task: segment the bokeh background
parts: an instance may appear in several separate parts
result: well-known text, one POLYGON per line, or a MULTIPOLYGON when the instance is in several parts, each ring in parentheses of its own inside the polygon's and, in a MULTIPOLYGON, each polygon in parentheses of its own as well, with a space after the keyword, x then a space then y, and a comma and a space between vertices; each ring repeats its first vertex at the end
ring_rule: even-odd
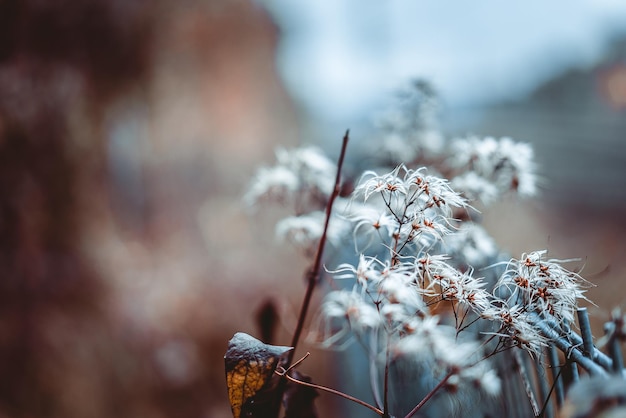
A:
MULTIPOLYGON (((228 340, 236 330, 259 335, 258 312, 272 305, 280 318, 275 343, 288 343, 303 290, 306 260, 273 239, 273 225, 281 210, 248 211, 240 199, 258 166, 272 163, 274 147, 316 143, 335 156, 344 130, 350 127, 353 149, 373 135, 371 117, 386 105, 394 89, 416 76, 431 80, 441 95, 441 130, 450 137, 468 134, 507 136, 534 143, 542 182, 542 194, 532 201, 508 200, 484 213, 484 223, 503 248, 513 254, 546 247, 554 257, 580 257, 584 275, 599 286, 588 293, 598 306, 591 309, 597 325, 626 300, 623 285, 626 275, 626 5, 620 1, 528 1, 514 5, 488 0, 464 3, 445 1, 386 1, 186 0, 177 2, 134 0, 86 0, 78 1, 4 0, 0 2, 0 417, 211 417, 229 417, 222 359, 228 340)), ((333 386, 333 358, 311 346, 313 357, 301 367, 320 383, 333 386)), ((323 394, 323 416, 332 416, 338 402, 323 394)))

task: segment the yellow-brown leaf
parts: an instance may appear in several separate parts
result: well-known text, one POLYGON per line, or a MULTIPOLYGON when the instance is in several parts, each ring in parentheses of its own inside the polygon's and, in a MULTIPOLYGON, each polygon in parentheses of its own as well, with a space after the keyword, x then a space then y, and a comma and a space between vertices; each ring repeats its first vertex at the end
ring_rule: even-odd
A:
POLYGON ((236 333, 229 343, 228 350, 225 356, 226 379, 229 399, 234 418, 240 418, 243 405, 257 394, 270 381, 279 361, 284 354, 292 349, 288 347, 268 345, 244 333, 236 333))

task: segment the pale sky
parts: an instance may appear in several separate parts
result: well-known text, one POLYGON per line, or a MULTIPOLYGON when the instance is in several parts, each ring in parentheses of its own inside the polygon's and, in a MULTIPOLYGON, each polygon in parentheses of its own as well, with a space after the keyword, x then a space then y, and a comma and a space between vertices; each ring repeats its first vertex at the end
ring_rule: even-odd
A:
POLYGON ((626 0, 526 0, 522 1, 486 0, 260 0, 269 8, 282 31, 277 60, 284 81, 294 98, 319 116, 336 120, 361 116, 366 113, 394 89, 410 78, 425 77, 434 83, 447 106, 473 105, 523 94, 566 67, 591 65, 606 46, 609 35, 619 29, 626 32, 626 0))

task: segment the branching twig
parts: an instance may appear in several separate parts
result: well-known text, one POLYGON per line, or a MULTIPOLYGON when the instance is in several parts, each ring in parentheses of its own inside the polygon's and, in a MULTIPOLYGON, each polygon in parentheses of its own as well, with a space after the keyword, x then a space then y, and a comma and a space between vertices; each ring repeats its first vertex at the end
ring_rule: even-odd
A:
POLYGON ((284 373, 283 374, 288 372, 296 367, 306 359, 310 354, 310 352, 307 352, 304 356, 295 362, 290 366, 286 369, 284 369, 284 373))

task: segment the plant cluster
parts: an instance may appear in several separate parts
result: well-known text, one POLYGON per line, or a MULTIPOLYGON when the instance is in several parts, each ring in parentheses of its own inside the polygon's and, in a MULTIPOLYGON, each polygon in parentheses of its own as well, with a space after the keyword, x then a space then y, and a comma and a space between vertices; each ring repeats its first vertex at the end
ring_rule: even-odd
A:
MULTIPOLYGON (((538 191, 532 147, 508 138, 481 138, 473 136, 445 141, 433 117, 437 103, 429 86, 421 81, 399 95, 398 105, 378 119, 381 140, 360 148, 369 150, 368 167, 353 166, 351 190, 338 182, 347 142, 347 133, 338 168, 315 146, 277 151, 277 165, 259 170, 244 199, 250 205, 272 202, 293 208, 293 215, 279 221, 275 233, 317 263, 312 270, 309 290, 318 284, 321 253, 325 244, 334 248, 331 256, 324 257, 325 277, 332 278, 309 332, 309 338, 323 347, 350 351, 355 344, 365 350, 374 405, 365 405, 382 416, 412 416, 421 410, 443 417, 476 408, 481 399, 493 409, 504 390, 503 364, 521 362, 520 355, 541 362, 547 347, 567 335, 589 282, 565 267, 569 260, 550 259, 545 250, 532 251, 513 259, 504 255, 480 224, 477 206, 486 207, 506 195, 531 196, 538 191), (406 401, 405 392, 418 393, 419 399, 406 401), (552 333, 542 328, 549 323, 552 333)), ((290 374, 293 353, 280 369, 282 377, 290 374)), ((297 345, 307 308, 302 311, 293 345, 297 345)), ((540 411, 534 399, 529 399, 536 416, 540 411)), ((522 378, 527 394, 530 382, 522 378)))

